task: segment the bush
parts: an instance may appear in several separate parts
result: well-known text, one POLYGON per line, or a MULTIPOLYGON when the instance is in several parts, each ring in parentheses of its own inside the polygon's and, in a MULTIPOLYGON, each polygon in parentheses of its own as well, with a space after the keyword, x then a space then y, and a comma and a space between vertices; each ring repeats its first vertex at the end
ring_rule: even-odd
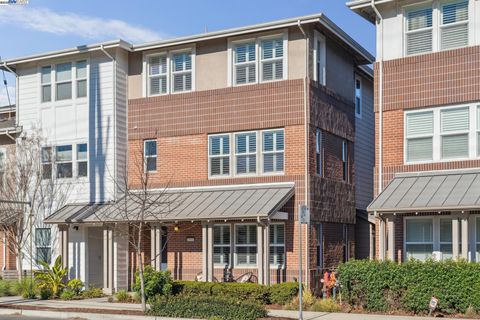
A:
MULTIPOLYGON (((302 305, 304 310, 308 310, 309 309, 313 306, 316 301, 315 297, 311 291, 307 289, 302 291, 302 305)), ((291 302, 285 305, 285 309, 290 310, 297 310, 299 307, 299 297, 297 296, 293 298, 291 302)))
POLYGON ((75 291, 74 291, 71 289, 66 289, 61 292, 60 297, 61 300, 73 300, 78 296, 75 291))
MULTIPOLYGON (((154 297, 158 295, 166 296, 171 294, 172 290, 173 282, 170 271, 158 271, 154 270, 151 266, 146 266, 144 270, 145 294, 147 300, 154 297)), ((141 287, 140 278, 138 272, 136 274, 136 280, 134 285, 133 290, 140 293, 141 287)))
POLYGON ((94 298, 98 298, 103 297, 103 293, 102 289, 91 286, 92 287, 90 287, 82 292, 81 295, 84 298, 89 299, 94 298))
POLYGON ((389 311, 402 310, 417 313, 428 313, 428 303, 433 295, 439 299, 437 310, 448 314, 465 313, 471 305, 470 311, 478 312, 480 308, 480 264, 463 261, 445 261, 441 262, 431 261, 424 262, 416 261, 411 261, 401 264, 397 264, 393 262, 381 262, 364 260, 360 261, 350 261, 341 265, 338 269, 342 295, 346 302, 356 307, 366 309, 370 311, 389 311))
POLYGON ((36 288, 34 284, 31 279, 32 278, 25 278, 21 280, 16 282, 15 282, 13 286, 12 291, 15 295, 17 295, 21 296, 26 299, 32 299, 36 297, 36 288))
POLYGON ((81 294, 80 293, 83 287, 84 287, 84 283, 79 279, 72 279, 67 283, 67 287, 73 291, 77 296, 81 294))
POLYGON ((270 303, 283 305, 289 302, 298 295, 299 285, 295 282, 289 282, 276 284, 271 285, 269 289, 269 297, 270 303))
POLYGON ((0 280, 0 296, 2 297, 7 296, 11 296, 16 294, 14 290, 15 288, 15 282, 6 280, 0 280))
POLYGON ((310 309, 311 311, 320 312, 329 312, 329 313, 333 312, 337 312, 341 311, 341 306, 336 303, 333 299, 321 299, 316 301, 310 309))
POLYGON ((155 316, 191 318, 198 318, 207 319, 213 317, 217 317, 226 320, 254 320, 267 316, 267 311, 263 306, 253 303, 245 301, 241 302, 217 297, 197 296, 186 296, 181 295, 170 297, 160 297, 151 302, 151 308, 148 313, 155 316))
POLYGON ((118 302, 122 302, 125 303, 130 301, 131 299, 131 298, 127 292, 126 290, 119 290, 115 295, 115 297, 118 302))
POLYGON ((53 296, 53 295, 52 291, 48 288, 40 288, 39 291, 39 295, 41 300, 48 300, 52 298, 53 296))
POLYGON ((63 267, 62 262, 62 257, 58 256, 55 261, 53 266, 45 262, 41 261, 39 263, 43 269, 34 271, 35 283, 38 288, 48 290, 52 293, 53 297, 58 297, 59 294, 65 286, 64 279, 68 273, 68 268, 63 267))

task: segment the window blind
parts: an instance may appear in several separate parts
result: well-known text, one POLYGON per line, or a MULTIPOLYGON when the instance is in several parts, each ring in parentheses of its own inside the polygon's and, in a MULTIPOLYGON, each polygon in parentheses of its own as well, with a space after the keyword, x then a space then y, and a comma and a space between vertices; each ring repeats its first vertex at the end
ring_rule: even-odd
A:
POLYGON ((150 85, 149 87, 151 95, 162 94, 167 93, 167 56, 154 56, 149 59, 149 67, 150 85))
POLYGON ((282 172, 284 169, 284 134, 283 130, 277 130, 275 131, 267 131, 263 133, 263 170, 265 173, 282 172))
POLYGON ((243 84, 256 82, 256 47, 254 42, 250 43, 240 44, 235 46, 235 84, 243 84))
POLYGON ((209 152, 210 162, 210 175, 214 176, 219 175, 228 175, 230 172, 230 143, 228 135, 224 135, 218 136, 209 137, 210 141, 210 148, 209 152))
POLYGON ((257 141, 255 132, 251 133, 244 133, 236 135, 236 166, 237 174, 256 173, 256 145, 257 141))
POLYGON ((469 153, 468 142, 468 133, 464 134, 452 135, 442 136, 442 158, 446 159, 451 158, 459 158, 468 157, 469 153))
POLYGON ((191 74, 192 66, 191 53, 179 53, 173 55, 172 59, 173 67, 173 91, 175 92, 186 91, 190 91, 192 88, 192 72, 191 74))
POLYGON ((464 131, 469 131, 469 108, 468 107, 464 108, 454 109, 441 110, 441 127, 442 133, 464 131))
POLYGON ((432 31, 433 22, 432 7, 428 8, 425 8, 409 11, 406 14, 407 23, 406 46, 407 55, 417 54, 432 51, 433 47, 433 29, 432 31))
POLYGON ((262 51, 262 81, 266 81, 277 80, 283 79, 283 57, 284 53, 283 46, 283 39, 271 39, 262 41, 261 45, 262 51))
POLYGON ((460 2, 446 4, 442 6, 442 16, 441 39, 441 50, 462 47, 468 45, 468 1, 462 1, 460 2))

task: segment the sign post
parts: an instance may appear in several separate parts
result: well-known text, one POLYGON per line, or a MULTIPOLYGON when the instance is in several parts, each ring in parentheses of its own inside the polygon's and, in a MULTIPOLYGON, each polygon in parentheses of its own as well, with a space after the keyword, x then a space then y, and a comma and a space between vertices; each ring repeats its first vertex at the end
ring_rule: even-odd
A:
POLYGON ((302 293, 303 295, 302 280, 302 224, 309 224, 310 217, 310 213, 309 208, 305 205, 300 205, 299 208, 298 231, 298 235, 299 265, 299 275, 298 279, 299 285, 299 320, 303 320, 303 298, 302 293))

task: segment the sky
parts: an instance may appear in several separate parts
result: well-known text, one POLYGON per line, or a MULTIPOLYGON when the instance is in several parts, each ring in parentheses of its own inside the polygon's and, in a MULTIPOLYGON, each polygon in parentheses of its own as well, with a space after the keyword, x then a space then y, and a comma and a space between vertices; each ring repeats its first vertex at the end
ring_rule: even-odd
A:
MULTIPOLYGON (((375 31, 374 26, 348 9, 345 5, 346 0, 185 0, 168 1, 164 0, 145 0, 141 1, 111 0, 29 0, 28 5, 0 5, 0 12, 0 58, 5 59, 67 48, 121 38, 135 44, 156 40, 165 39, 202 33, 206 30, 213 31, 322 12, 370 52, 375 53, 375 31)), ((15 78, 7 72, 8 90, 10 97, 14 101, 15 78)), ((7 104, 7 97, 2 74, 0 74, 1 83, 0 90, 0 106, 7 104)))

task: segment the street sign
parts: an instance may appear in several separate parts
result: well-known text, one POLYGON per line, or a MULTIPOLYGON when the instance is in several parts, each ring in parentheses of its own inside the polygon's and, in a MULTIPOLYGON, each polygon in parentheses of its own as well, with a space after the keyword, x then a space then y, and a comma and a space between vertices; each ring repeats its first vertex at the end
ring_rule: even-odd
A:
POLYGON ((309 208, 305 205, 301 205, 300 208, 300 216, 299 220, 301 224, 309 224, 310 222, 310 212, 309 208))

